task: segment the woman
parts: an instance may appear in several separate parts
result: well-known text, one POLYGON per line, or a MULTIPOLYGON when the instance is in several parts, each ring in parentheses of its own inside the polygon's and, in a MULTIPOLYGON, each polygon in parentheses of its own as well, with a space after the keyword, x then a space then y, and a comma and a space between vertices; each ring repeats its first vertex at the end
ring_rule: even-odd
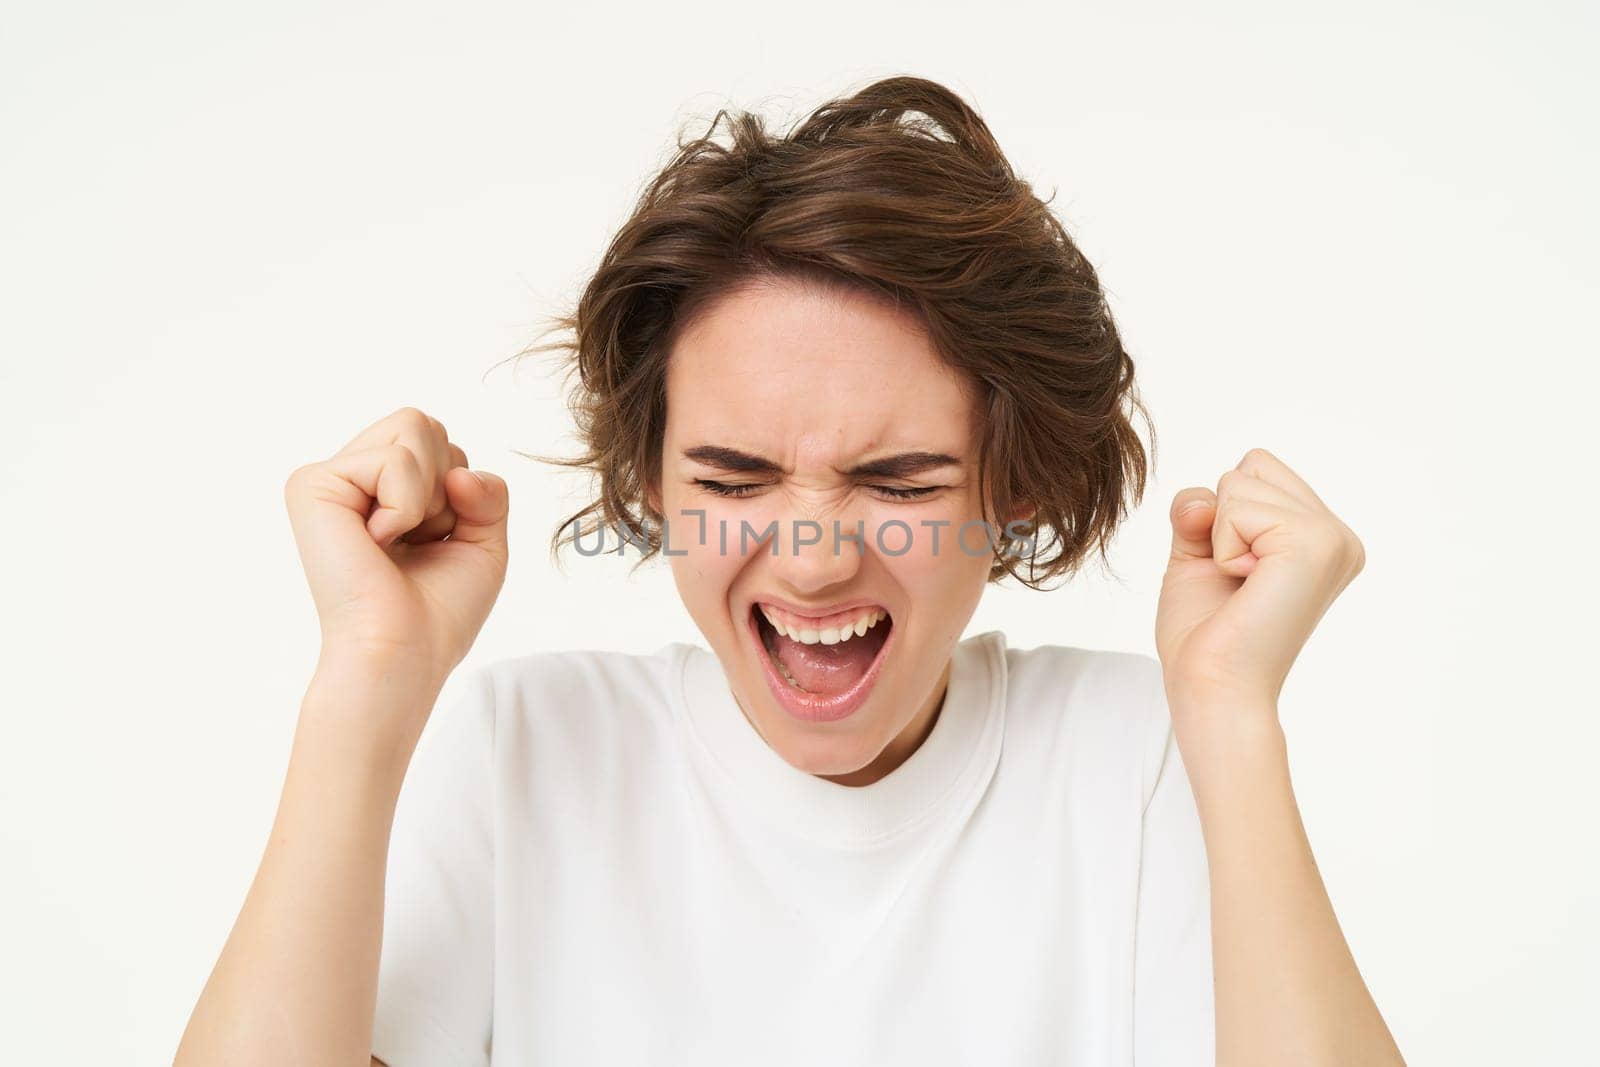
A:
POLYGON ((747 114, 685 146, 649 186, 569 318, 578 422, 600 495, 565 531, 571 540, 622 535, 669 562, 684 603, 711 649, 674 643, 653 654, 538 653, 481 667, 416 750, 434 699, 477 635, 505 576, 508 496, 501 478, 474 470, 437 420, 403 408, 288 480, 286 500, 322 627, 322 654, 302 706, 280 808, 259 873, 184 1036, 179 1063, 746 1063, 1386 1064, 1402 1062, 1333 917, 1295 807, 1275 705, 1288 668, 1323 612, 1362 567, 1361 543, 1283 461, 1254 448, 1211 489, 1187 488, 1172 501, 1173 550, 1156 617, 1158 657, 1058 646, 1013 651, 998 632, 960 639, 986 584, 1010 574, 1033 586, 1071 573, 1109 538, 1146 481, 1132 371, 1092 267, 1008 163, 976 112, 935 82, 897 76, 824 106, 781 139, 747 114))

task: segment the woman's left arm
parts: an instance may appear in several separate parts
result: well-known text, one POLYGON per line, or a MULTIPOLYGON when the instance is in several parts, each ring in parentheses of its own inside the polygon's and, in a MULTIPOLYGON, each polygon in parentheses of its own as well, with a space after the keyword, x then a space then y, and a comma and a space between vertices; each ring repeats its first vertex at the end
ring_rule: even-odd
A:
POLYGON ((1156 633, 1169 708, 1199 814, 1209 866, 1217 1060, 1218 1067, 1403 1065, 1403 1059, 1356 966, 1319 874, 1295 800, 1276 702, 1289 668, 1322 615, 1365 564, 1363 544, 1282 460, 1258 447, 1219 479, 1217 490, 1185 488, 1172 503, 1173 546, 1157 612, 1156 633))

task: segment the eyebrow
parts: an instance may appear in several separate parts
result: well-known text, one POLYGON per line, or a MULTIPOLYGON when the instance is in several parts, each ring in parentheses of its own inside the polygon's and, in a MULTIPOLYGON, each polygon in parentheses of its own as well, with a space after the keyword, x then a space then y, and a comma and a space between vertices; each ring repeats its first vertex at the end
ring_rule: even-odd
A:
MULTIPOLYGON (((845 473, 853 477, 903 478, 945 466, 959 466, 961 461, 950 454, 927 451, 907 451, 857 464, 845 473)), ((683 450, 683 457, 729 472, 773 475, 783 473, 782 468, 770 459, 728 447, 712 445, 698 445, 683 450)))

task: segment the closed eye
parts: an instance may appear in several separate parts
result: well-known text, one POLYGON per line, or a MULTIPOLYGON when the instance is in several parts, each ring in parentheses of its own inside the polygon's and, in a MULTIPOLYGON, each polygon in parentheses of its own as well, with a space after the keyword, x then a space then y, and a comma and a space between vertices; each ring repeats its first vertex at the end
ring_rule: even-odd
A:
MULTIPOLYGON (((728 483, 707 479, 696 478, 694 483, 715 495, 730 498, 739 498, 746 497, 765 487, 764 483, 728 483)), ((867 485, 869 489, 891 499, 907 500, 923 498, 943 487, 937 486, 915 487, 898 487, 879 485, 867 485)))
POLYGON ((893 499, 917 499, 937 491, 938 486, 918 487, 895 487, 876 485, 868 487, 893 499))
POLYGON ((734 498, 746 496, 763 487, 760 483, 742 483, 732 484, 697 478, 695 483, 715 495, 734 498))

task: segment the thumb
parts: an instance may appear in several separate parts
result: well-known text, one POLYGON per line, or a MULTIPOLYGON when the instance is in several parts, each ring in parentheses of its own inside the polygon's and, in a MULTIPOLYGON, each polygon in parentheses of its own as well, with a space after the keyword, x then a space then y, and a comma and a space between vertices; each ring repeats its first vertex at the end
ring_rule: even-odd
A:
POLYGON ((1171 561, 1211 558, 1213 554, 1212 530, 1217 504, 1215 493, 1203 486, 1181 490, 1174 498, 1169 513, 1173 531, 1171 561))
POLYGON ((482 545, 503 555, 505 550, 509 504, 508 485, 498 476, 486 471, 474 471, 462 466, 448 470, 444 482, 451 509, 455 512, 456 520, 449 537, 452 541, 482 545))

